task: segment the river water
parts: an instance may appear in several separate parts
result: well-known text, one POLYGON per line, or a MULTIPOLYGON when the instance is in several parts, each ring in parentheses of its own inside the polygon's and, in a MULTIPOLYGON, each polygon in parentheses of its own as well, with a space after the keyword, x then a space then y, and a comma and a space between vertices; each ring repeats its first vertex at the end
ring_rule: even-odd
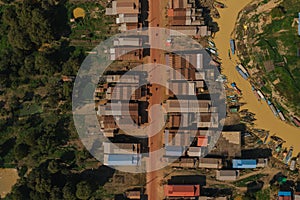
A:
POLYGON ((215 20, 218 24, 221 30, 215 35, 214 41, 218 50, 219 55, 221 59, 223 70, 223 74, 226 75, 229 83, 236 82, 238 87, 242 90, 243 94, 241 101, 247 103, 240 109, 249 109, 249 111, 255 114, 256 121, 254 121, 256 128, 261 128, 270 131, 270 136, 274 134, 279 137, 286 141, 285 146, 288 148, 293 145, 294 151, 293 155, 296 156, 300 150, 300 129, 292 126, 282 121, 278 118, 274 116, 272 112, 268 106, 266 102, 259 102, 254 95, 251 89, 251 86, 248 81, 244 80, 238 73, 235 69, 236 62, 238 59, 234 54, 229 60, 228 52, 230 45, 229 41, 231 37, 231 34, 234 29, 237 18, 239 11, 243 9, 243 8, 253 0, 224 0, 220 1, 226 4, 227 8, 219 9, 220 14, 220 18, 215 20))

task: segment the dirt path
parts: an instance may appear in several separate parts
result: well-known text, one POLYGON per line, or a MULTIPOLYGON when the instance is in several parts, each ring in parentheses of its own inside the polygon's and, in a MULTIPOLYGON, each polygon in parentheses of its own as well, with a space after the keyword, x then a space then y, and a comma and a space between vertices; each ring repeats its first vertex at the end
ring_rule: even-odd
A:
POLYGON ((261 128, 270 131, 270 135, 276 134, 279 138, 280 137, 286 141, 285 145, 288 147, 290 146, 294 146, 294 156, 300 151, 300 147, 299 143, 300 139, 300 129, 287 124, 274 116, 272 112, 268 106, 266 102, 258 102, 252 91, 249 83, 241 77, 235 69, 235 66, 238 60, 237 56, 232 54, 230 60, 228 56, 228 51, 230 48, 229 40, 230 40, 232 31, 234 30, 235 24, 239 11, 253 0, 229 0, 224 0, 220 2, 226 3, 227 8, 223 9, 219 9, 220 15, 220 19, 215 19, 219 26, 220 30, 216 35, 214 39, 221 59, 222 59, 223 73, 227 76, 229 83, 236 82, 238 87, 242 90, 243 94, 241 101, 247 103, 240 109, 248 109, 255 114, 256 121, 254 121, 257 128, 261 128))

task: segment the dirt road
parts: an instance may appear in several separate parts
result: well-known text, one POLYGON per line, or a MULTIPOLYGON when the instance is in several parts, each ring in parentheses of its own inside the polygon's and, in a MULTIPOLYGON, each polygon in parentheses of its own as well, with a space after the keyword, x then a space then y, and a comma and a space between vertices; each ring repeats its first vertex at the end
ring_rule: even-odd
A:
POLYGON ((220 19, 215 19, 219 26, 220 30, 216 35, 214 41, 218 49, 218 52, 222 61, 223 69, 223 73, 227 76, 229 83, 233 81, 236 82, 238 87, 242 90, 243 94, 241 101, 246 103, 241 109, 248 109, 255 114, 256 121, 254 121, 257 128, 261 128, 270 131, 270 135, 275 134, 286 141, 285 147, 294 146, 294 156, 300 151, 300 147, 299 143, 300 139, 300 129, 287 124, 274 116, 272 112, 268 106, 266 102, 259 102, 256 98, 251 90, 251 87, 249 83, 241 77, 235 69, 235 64, 238 59, 236 55, 232 55, 230 60, 228 56, 228 51, 230 48, 229 40, 230 40, 232 31, 233 31, 239 11, 244 8, 244 7, 253 0, 223 0, 222 2, 226 4, 227 8, 223 9, 219 9, 220 15, 220 19))
MULTIPOLYGON (((146 191, 149 200, 156 200, 164 198, 163 187, 161 184, 161 181, 163 177, 163 171, 161 170, 151 172, 147 173, 147 180, 146 191)), ((164 14, 167 1, 165 0, 158 1, 156 0, 149 0, 149 15, 148 19, 150 27, 156 27, 163 28, 165 24, 165 18, 164 14)), ((163 102, 165 94, 165 89, 162 85, 153 84, 151 88, 150 87, 150 92, 152 95, 149 100, 149 108, 154 105, 159 105, 163 102)), ((149 138, 149 151, 153 152, 163 148, 163 130, 159 131, 161 132, 155 134, 151 132, 152 137, 149 138)), ((165 58, 164 53, 162 50, 151 48, 150 53, 149 59, 148 63, 161 64, 165 64, 165 58)), ((163 35, 152 31, 150 31, 149 36, 150 46, 160 46, 164 40, 163 35)), ((160 70, 158 67, 152 74, 149 74, 150 78, 154 79, 158 77, 164 76, 164 69, 160 70)), ((157 160, 156 156, 150 156, 149 161, 146 163, 153 166, 157 160)), ((156 114, 149 109, 149 114, 150 120, 156 118, 156 114)))

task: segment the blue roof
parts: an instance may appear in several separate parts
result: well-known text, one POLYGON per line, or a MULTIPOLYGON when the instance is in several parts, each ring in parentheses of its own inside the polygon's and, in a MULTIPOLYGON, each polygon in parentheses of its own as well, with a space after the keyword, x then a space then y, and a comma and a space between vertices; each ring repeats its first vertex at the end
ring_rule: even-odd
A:
POLYGON ((110 154, 108 155, 108 159, 107 161, 108 165, 119 165, 128 166, 133 165, 131 166, 140 165, 141 157, 141 155, 131 154, 110 154))
POLYGON ((184 148, 181 146, 166 146, 166 156, 182 156, 184 152, 184 148))
POLYGON ((291 194, 292 196, 291 191, 279 191, 278 194, 278 196, 291 196, 291 194))
POLYGON ((257 162, 256 160, 244 159, 234 159, 232 160, 233 166, 233 168, 243 169, 248 168, 256 168, 257 162))

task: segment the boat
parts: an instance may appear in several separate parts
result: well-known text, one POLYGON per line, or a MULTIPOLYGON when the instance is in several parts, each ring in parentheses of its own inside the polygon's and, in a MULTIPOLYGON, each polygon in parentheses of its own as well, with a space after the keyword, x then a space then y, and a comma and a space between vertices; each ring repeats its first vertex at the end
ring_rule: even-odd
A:
POLYGON ((257 94, 259 95, 261 99, 265 101, 266 100, 264 95, 263 94, 260 90, 257 90, 257 94))
POLYGON ((209 47, 205 49, 212 54, 216 55, 217 57, 218 55, 218 54, 216 50, 217 49, 214 49, 209 47))
POLYGON ((300 127, 300 120, 298 118, 294 117, 292 119, 294 124, 299 127, 300 127))
POLYGON ((230 39, 230 46, 232 54, 235 54, 235 41, 232 39, 230 39))
POLYGON ((275 116, 278 116, 278 114, 277 110, 273 104, 268 100, 267 102, 270 108, 275 116))
POLYGON ((242 77, 246 80, 248 79, 249 75, 247 72, 245 74, 244 71, 238 66, 240 65, 236 66, 236 69, 242 77))
POLYGON ((285 121, 286 120, 283 114, 280 110, 277 110, 279 116, 282 121, 285 121))
POLYGON ((267 140, 269 136, 269 135, 268 131, 266 135, 263 143, 266 144, 267 140))
POLYGON ((238 88, 235 82, 232 82, 231 85, 234 90, 240 95, 242 94, 241 90, 238 88))
POLYGON ((220 8, 225 8, 226 7, 225 4, 224 4, 220 2, 215 1, 214 4, 215 7, 220 8))
POLYGON ((285 158, 284 159, 284 163, 287 165, 290 161, 292 157, 293 150, 293 146, 291 146, 285 158))
POLYGON ((241 64, 238 65, 238 66, 244 74, 248 77, 250 76, 246 68, 241 64))
POLYGON ((210 46, 211 47, 215 48, 216 47, 214 42, 209 40, 208 39, 208 43, 210 46))
POLYGON ((260 101, 260 97, 257 92, 256 88, 252 85, 251 84, 251 88, 255 96, 258 100, 259 101, 260 101))

